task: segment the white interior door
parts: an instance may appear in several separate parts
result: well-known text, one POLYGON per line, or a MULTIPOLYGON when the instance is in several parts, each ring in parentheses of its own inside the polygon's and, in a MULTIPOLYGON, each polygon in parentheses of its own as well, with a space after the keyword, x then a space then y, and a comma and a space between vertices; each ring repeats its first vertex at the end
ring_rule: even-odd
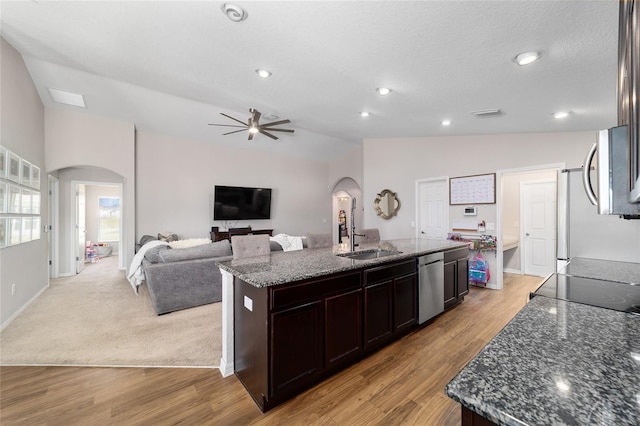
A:
POLYGON ((556 249, 556 202, 556 196, 557 186, 556 182, 548 181, 544 182, 521 183, 521 208, 522 216, 521 239, 524 243, 523 256, 524 273, 528 275, 545 276, 555 271, 556 249))
POLYGON ((449 212, 448 181, 445 177, 437 180, 421 181, 417 183, 418 203, 418 210, 417 214, 418 220, 418 228, 417 233, 419 238, 427 238, 441 240, 446 239, 449 231, 449 212))
POLYGON ((77 184, 76 189, 76 268, 76 274, 80 273, 84 267, 85 261, 86 231, 86 212, 85 189, 85 184, 77 184))

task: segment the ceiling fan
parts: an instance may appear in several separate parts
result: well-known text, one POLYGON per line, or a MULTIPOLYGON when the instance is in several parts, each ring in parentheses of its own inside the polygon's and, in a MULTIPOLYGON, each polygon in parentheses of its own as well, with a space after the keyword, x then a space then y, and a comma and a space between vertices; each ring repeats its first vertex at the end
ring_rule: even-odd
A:
POLYGON ((248 130, 249 133, 248 140, 252 140, 255 134, 260 133, 276 140, 279 138, 269 132, 284 132, 293 133, 295 130, 287 129, 278 129, 272 127, 282 124, 290 123, 290 120, 286 119, 264 124, 259 123, 261 113, 254 108, 250 108, 251 117, 248 118, 248 122, 246 123, 242 121, 223 113, 220 114, 242 124, 242 126, 237 125, 215 124, 208 124, 212 126, 233 127, 237 127, 242 129, 222 134, 227 135, 248 130))

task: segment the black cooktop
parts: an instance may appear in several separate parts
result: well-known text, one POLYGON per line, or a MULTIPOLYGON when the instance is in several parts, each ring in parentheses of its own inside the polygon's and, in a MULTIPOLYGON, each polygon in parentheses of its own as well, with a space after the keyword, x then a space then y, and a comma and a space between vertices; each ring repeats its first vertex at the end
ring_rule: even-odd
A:
POLYGON ((610 281, 579 277, 561 274, 552 274, 530 297, 538 295, 615 310, 625 312, 640 314, 640 286, 633 285, 610 281))

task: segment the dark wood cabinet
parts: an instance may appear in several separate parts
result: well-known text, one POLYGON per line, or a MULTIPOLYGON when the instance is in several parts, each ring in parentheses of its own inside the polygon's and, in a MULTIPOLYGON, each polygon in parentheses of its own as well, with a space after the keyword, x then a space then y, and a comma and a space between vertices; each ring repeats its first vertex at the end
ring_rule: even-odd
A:
MULTIPOLYGON (((271 229, 248 229, 243 231, 239 231, 233 235, 249 235, 266 234, 272 236, 273 230, 271 229)), ((210 232, 210 237, 213 243, 214 242, 225 240, 230 240, 230 231, 216 231, 214 232, 210 232)))
POLYGON ((371 268, 364 271, 364 350, 374 349, 397 337, 406 330, 417 324, 417 275, 415 258, 409 261, 405 261, 394 264, 371 268))
POLYGON ((444 307, 447 309, 455 305, 463 300, 465 295, 469 293, 468 274, 468 248, 461 248, 459 249, 451 250, 444 253, 444 307))
POLYGON ((379 348, 409 331, 417 325, 417 270, 415 258, 293 283, 259 288, 234 277, 234 365, 235 373, 262 411, 266 411, 317 383, 339 370, 358 361, 369 351, 379 348))

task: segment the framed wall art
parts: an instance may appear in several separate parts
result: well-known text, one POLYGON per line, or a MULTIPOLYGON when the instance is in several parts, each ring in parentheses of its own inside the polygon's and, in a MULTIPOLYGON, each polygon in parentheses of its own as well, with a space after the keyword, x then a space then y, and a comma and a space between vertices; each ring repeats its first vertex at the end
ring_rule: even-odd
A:
POLYGON ((7 178, 15 182, 20 182, 20 157, 12 152, 7 150, 8 159, 7 168, 7 178))
POLYGON ((496 177, 496 173, 450 178, 450 205, 481 204, 496 204, 496 185, 495 181, 496 177))
POLYGON ((31 186, 34 188, 39 189, 40 187, 40 168, 32 164, 31 167, 31 186))
POLYGON ((1 146, 0 147, 0 178, 4 180, 7 176, 7 149, 1 146))

